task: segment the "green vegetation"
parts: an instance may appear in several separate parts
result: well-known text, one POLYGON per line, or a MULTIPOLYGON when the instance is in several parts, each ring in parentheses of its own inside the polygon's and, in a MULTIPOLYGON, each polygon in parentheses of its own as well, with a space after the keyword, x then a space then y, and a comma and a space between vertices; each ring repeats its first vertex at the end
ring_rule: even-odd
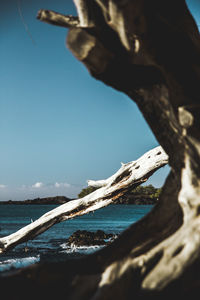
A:
POLYGON ((161 192, 162 188, 156 188, 152 185, 142 186, 141 185, 133 189, 130 193, 131 195, 140 196, 147 196, 153 199, 154 198, 158 199, 161 192))
POLYGON ((97 189, 99 188, 93 187, 85 187, 87 188, 83 188, 81 192, 78 194, 78 198, 82 198, 91 193, 97 189))
MULTIPOLYGON (((149 197, 153 199, 158 199, 162 189, 160 188, 156 188, 152 185, 141 186, 141 185, 129 192, 130 195, 137 196, 149 197)), ((92 187, 87 187, 83 189, 82 190, 78 195, 78 198, 81 198, 91 193, 97 189, 98 188, 92 187)))

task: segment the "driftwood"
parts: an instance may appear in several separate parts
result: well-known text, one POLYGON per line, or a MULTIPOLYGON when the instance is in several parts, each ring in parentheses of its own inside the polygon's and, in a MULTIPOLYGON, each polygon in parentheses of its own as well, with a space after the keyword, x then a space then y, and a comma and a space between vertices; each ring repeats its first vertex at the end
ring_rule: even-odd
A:
POLYGON ((107 179, 97 181, 89 180, 88 183, 89 186, 99 187, 99 189, 80 199, 73 200, 54 209, 48 212, 35 221, 22 228, 16 232, 0 239, 0 253, 6 252, 19 244, 35 238, 38 235, 44 232, 55 224, 71 219, 77 216, 83 215, 109 205, 111 204, 117 199, 122 196, 128 191, 147 181, 147 180, 154 172, 168 163, 168 157, 161 147, 159 146, 144 154, 144 155, 137 160, 122 165, 120 169, 113 175, 107 179))
MULTIPOLYGON (((15 289, 26 284, 34 296, 38 296, 37 288, 41 288, 51 298, 65 295, 70 299, 124 299, 168 299, 176 293, 180 299, 196 299, 200 291, 200 157, 200 110, 199 97, 200 75, 200 38, 198 28, 186 5, 185 0, 179 0, 175 2, 171 0, 129 0, 125 1, 109 0, 76 0, 79 16, 79 26, 70 27, 67 40, 68 47, 78 60, 84 63, 93 77, 116 89, 125 93, 136 102, 160 144, 169 156, 169 162, 171 170, 162 191, 159 202, 147 216, 127 229, 114 243, 102 250, 78 261, 69 261, 62 264, 43 266, 36 266, 23 271, 10 278, 2 278, 2 286, 13 285, 15 289)), ((27 297, 23 292, 19 292, 20 297, 27 297)))

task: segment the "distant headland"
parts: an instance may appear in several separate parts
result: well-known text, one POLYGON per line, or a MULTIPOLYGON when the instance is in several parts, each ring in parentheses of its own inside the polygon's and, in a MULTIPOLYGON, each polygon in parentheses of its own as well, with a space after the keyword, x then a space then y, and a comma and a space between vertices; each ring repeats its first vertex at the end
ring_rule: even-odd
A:
POLYGON ((73 199, 63 196, 54 196, 56 197, 51 197, 39 198, 23 200, 15 201, 17 200, 0 201, 0 204, 15 204, 19 205, 26 204, 37 204, 45 205, 54 204, 54 205, 67 203, 68 202, 75 199, 73 199))

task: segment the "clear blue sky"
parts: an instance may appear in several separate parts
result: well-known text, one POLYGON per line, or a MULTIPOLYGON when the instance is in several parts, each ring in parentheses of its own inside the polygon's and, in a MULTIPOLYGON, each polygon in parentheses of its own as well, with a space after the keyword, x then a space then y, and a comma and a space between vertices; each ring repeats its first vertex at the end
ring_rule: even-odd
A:
MULTIPOLYGON (((0 93, 0 137, 1 143, 0 154, 0 200, 20 200, 46 196, 61 195, 75 197, 86 184, 86 179, 103 179, 113 174, 120 166, 120 162, 127 162, 135 159, 158 144, 152 133, 135 104, 128 97, 93 79, 83 65, 75 59, 65 45, 66 35, 67 30, 39 22, 36 18, 37 11, 41 8, 49 9, 68 14, 76 14, 72 0, 36 0, 22 1, 2 0, 0 15, 0 58, 1 62, 0 75, 1 88, 0 93), (18 2, 20 2, 24 19, 33 38, 34 44, 30 38, 20 17, 18 9, 18 2)), ((155 174, 148 182, 158 187, 162 185, 169 171, 169 167, 164 167, 155 174)), ((196 18, 200 21, 200 0, 187 0, 196 18)))

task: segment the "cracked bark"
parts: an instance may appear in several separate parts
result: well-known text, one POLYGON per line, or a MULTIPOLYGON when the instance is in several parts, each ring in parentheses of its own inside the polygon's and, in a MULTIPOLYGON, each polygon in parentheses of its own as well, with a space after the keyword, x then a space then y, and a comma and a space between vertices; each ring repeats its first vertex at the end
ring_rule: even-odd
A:
MULTIPOLYGON (((176 293, 183 299, 195 299, 200 290, 200 234, 199 230, 200 226, 200 119, 199 89, 200 77, 200 40, 198 28, 186 5, 185 0, 169 1, 150 0, 119 1, 111 0, 81 1, 76 1, 81 27, 70 27, 67 40, 68 47, 78 60, 83 62, 93 77, 116 89, 125 93, 136 102, 160 144, 168 155, 171 171, 165 183, 158 205, 144 218, 125 231, 113 244, 98 252, 78 261, 70 261, 60 265, 52 265, 45 268, 37 267, 21 272, 18 276, 30 285, 39 285, 51 295, 55 294, 49 285, 52 281, 57 288, 57 296, 60 291, 65 292, 69 299, 163 299, 167 297, 172 297, 176 293), (67 271, 71 265, 72 271, 67 271), (40 279, 35 277, 36 272, 40 279)), ((4 282, 11 282, 7 278, 4 282)))

